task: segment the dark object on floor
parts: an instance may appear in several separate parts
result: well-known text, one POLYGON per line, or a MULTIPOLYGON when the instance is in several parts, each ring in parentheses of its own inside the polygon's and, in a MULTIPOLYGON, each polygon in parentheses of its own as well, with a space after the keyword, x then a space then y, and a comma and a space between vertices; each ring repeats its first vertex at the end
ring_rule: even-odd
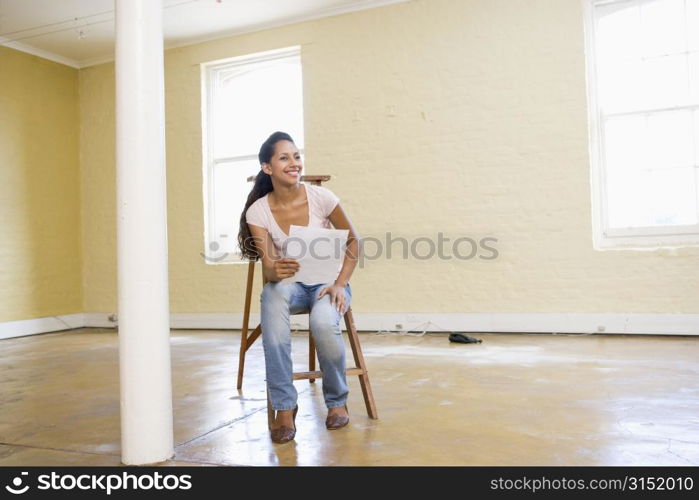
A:
POLYGON ((457 333, 453 333, 449 335, 449 342, 462 343, 468 344, 471 343, 480 343, 483 341, 477 338, 471 337, 463 334, 457 333))

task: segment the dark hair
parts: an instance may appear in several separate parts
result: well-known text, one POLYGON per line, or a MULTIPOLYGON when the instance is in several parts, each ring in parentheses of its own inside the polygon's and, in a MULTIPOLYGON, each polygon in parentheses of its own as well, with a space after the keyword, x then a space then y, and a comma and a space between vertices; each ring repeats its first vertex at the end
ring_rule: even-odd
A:
MULTIPOLYGON (((248 225, 246 221, 246 213, 249 207, 257 200, 273 190, 271 176, 267 174, 261 169, 256 176, 254 184, 249 194, 240 218, 240 227, 238 237, 238 242, 243 257, 253 261, 258 260, 259 256, 258 252, 252 241, 252 236, 248 225)), ((272 134, 265 140, 260 149, 258 156, 260 164, 269 163, 274 153, 276 143, 283 140, 294 142, 290 135, 286 133, 277 131, 272 134)))

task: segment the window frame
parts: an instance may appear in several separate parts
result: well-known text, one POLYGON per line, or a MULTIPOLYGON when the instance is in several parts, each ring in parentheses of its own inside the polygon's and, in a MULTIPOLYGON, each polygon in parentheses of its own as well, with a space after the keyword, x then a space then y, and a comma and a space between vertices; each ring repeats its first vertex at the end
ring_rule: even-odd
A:
MULTIPOLYGON (((596 28, 595 7, 601 5, 631 3, 635 4, 642 3, 647 0, 583 0, 586 73, 587 77, 586 87, 588 104, 588 122, 592 216, 593 248, 597 250, 659 250, 665 248, 672 248, 692 246, 699 246, 699 223, 695 225, 656 226, 625 228, 612 228, 608 226, 608 211, 604 137, 604 121, 598 100, 596 52, 595 34, 596 28)), ((639 110, 630 113, 637 114, 689 109, 696 106, 689 105, 663 109, 639 110)), ((695 179, 698 174, 695 164, 695 179)), ((699 204, 699 193, 697 203, 699 204)))
MULTIPOLYGON (((242 258, 240 251, 224 253, 222 257, 211 257, 207 253, 216 240, 214 219, 216 206, 215 199, 215 173, 217 164, 257 159, 258 154, 251 154, 217 158, 214 157, 213 132, 213 115, 210 111, 213 107, 216 88, 215 82, 219 73, 229 71, 237 67, 294 57, 301 58, 301 46, 292 46, 278 49, 200 63, 200 75, 202 107, 202 145, 203 179, 202 191, 204 210, 204 250, 201 254, 206 264, 247 264, 248 260, 242 258)), ((305 149, 300 147, 299 152, 305 158, 305 149)), ((237 233, 233 236, 237 239, 237 233)))

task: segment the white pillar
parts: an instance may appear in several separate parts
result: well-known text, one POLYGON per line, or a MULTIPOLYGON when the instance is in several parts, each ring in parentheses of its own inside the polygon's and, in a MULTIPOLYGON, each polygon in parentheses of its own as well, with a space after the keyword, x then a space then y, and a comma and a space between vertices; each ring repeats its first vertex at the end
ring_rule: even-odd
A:
POLYGON ((120 373, 122 462, 130 466, 164 461, 174 455, 169 329, 167 229, 164 136, 164 80, 163 71, 162 0, 115 0, 116 20, 116 138, 117 186, 118 306, 120 373))

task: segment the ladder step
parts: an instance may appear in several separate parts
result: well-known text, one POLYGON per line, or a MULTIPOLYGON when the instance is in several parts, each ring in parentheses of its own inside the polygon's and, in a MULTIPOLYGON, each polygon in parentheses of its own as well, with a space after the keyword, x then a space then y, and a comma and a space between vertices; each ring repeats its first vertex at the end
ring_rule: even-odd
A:
MULTIPOLYGON (((322 378, 322 371, 308 371, 306 372, 297 372, 293 373, 293 380, 302 380, 311 379, 322 378)), ((354 368, 348 368, 345 375, 352 376, 366 375, 365 370, 356 367, 354 368)))

